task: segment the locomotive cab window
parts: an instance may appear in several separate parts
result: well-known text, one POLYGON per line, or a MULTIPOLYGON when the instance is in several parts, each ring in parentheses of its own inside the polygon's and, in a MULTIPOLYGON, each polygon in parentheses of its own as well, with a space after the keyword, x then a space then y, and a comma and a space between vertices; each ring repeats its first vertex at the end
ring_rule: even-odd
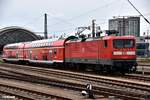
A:
POLYGON ((107 48, 108 45, 107 40, 104 40, 104 48, 107 48))
POLYGON ((130 48, 134 46, 134 41, 132 40, 128 40, 130 39, 124 41, 124 47, 126 48, 130 48))
POLYGON ((135 43, 134 44, 134 40, 130 39, 115 39, 114 41, 113 39, 113 44, 114 48, 130 48, 134 47, 135 43))

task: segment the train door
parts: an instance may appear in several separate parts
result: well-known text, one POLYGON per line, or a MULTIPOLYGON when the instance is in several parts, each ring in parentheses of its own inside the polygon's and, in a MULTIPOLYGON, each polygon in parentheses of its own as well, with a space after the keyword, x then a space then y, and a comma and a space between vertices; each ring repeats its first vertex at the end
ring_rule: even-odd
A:
POLYGON ((18 56, 18 51, 16 51, 16 57, 18 60, 19 56, 18 58, 19 54, 18 56))
POLYGON ((26 44, 23 44, 22 53, 23 51, 23 56, 22 60, 25 60, 26 58, 25 45, 26 44))
POLYGON ((55 47, 53 51, 54 59, 55 61, 57 58, 57 49, 55 47))
POLYGON ((100 57, 101 50, 100 52, 100 45, 101 47, 100 41, 97 41, 98 45, 98 52, 97 50, 98 58, 97 56, 98 60, 98 63, 100 63, 100 59, 101 55, 100 57))
POLYGON ((101 40, 95 40, 97 41, 93 41, 93 44, 92 49, 96 52, 94 53, 93 54, 95 59, 94 64, 95 62, 94 70, 101 72, 101 68, 102 69, 100 65, 99 65, 101 62, 101 54, 104 54, 102 52, 104 51, 102 50, 101 49, 102 45, 101 44, 101 40))
POLYGON ((64 62, 68 62, 69 59, 68 60, 65 58, 69 58, 69 52, 69 47, 67 43, 65 43, 64 52, 64 62))
POLYGON ((52 61, 52 50, 49 50, 49 60, 52 61))
POLYGON ((110 41, 106 40, 99 40, 98 43, 98 53, 99 57, 98 55, 99 63, 103 64, 107 61, 104 60, 108 59, 108 54, 109 56, 108 51, 110 48, 108 48, 108 42, 110 41), (102 62, 102 60, 103 60, 103 61, 102 62))
POLYGON ((44 60, 48 60, 47 55, 48 55, 46 51, 44 50, 42 54, 42 59, 44 60))
POLYGON ((30 50, 29 53, 29 59, 32 59, 32 50, 30 50))

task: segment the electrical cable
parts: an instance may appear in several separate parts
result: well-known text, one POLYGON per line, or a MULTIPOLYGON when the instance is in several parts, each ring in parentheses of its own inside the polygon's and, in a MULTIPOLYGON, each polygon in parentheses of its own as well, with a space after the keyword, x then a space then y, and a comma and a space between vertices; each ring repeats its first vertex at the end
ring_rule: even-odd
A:
POLYGON ((145 19, 145 17, 133 4, 129 1, 131 0, 128 0, 129 4, 141 15, 139 16, 142 16, 146 22, 150 24, 150 23, 146 17, 145 19))

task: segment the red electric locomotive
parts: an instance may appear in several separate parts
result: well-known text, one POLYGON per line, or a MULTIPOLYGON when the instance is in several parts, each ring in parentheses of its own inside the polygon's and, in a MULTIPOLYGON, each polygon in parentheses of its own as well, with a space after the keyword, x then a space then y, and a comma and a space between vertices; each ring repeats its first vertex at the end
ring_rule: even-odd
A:
POLYGON ((132 36, 106 36, 102 38, 92 39, 87 39, 86 41, 82 42, 79 40, 75 40, 69 41, 66 43, 65 44, 65 63, 69 63, 73 65, 76 65, 82 67, 82 69, 89 68, 95 70, 99 70, 103 72, 122 72, 120 73, 132 72, 136 70, 137 63, 136 62, 136 57, 135 50, 136 52, 135 42, 135 38, 132 36))
POLYGON ((68 65, 72 67, 81 69, 83 70, 88 69, 92 69, 101 72, 116 72, 127 73, 131 72, 136 71, 136 65, 137 67, 136 58, 135 50, 136 52, 135 42, 135 38, 132 36, 109 36, 94 38, 83 39, 79 39, 74 36, 73 36, 68 37, 68 38, 60 40, 50 40, 50 39, 34 41, 25 43, 19 43, 7 45, 4 47, 3 60, 6 61, 20 61, 32 63, 53 64, 57 64, 68 67, 68 65))

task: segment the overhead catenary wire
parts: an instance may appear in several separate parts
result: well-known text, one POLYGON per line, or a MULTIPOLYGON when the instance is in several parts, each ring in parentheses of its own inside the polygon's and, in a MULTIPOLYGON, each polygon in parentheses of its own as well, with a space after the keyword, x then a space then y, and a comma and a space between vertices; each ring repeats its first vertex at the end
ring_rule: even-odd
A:
MULTIPOLYGON (((51 16, 50 14, 47 14, 48 16, 53 18, 59 21, 61 21, 54 24, 52 24, 53 26, 61 22, 61 23, 65 23, 72 26, 76 26, 74 24, 61 18, 51 16)), ((50 26, 51 26, 51 25, 47 25, 50 26)))
POLYGON ((145 19, 145 17, 133 4, 129 1, 131 0, 127 0, 132 7, 141 15, 139 16, 142 16, 146 22, 150 24, 150 23, 146 17, 145 19))
MULTIPOLYGON (((79 15, 73 17, 67 20, 70 21, 71 21, 82 17, 90 13, 92 13, 96 11, 101 8, 107 7, 112 4, 117 2, 115 0, 113 1, 108 3, 104 5, 99 6, 93 9, 83 13, 79 15)), ((51 25, 48 26, 53 26, 58 24, 60 23, 55 23, 51 25)))
MULTIPOLYGON (((55 17, 52 17, 59 20, 62 22, 58 22, 51 25, 48 25, 48 27, 53 27, 57 25, 59 25, 57 24, 64 22, 62 23, 67 23, 67 24, 75 27, 70 28, 66 28, 61 30, 63 33, 63 31, 67 31, 68 29, 72 29, 78 27, 74 25, 70 22, 71 21, 84 16, 92 12, 96 11, 101 8, 107 7, 112 4, 116 2, 115 1, 111 1, 113 2, 110 2, 104 5, 100 6, 97 7, 93 9, 81 14, 76 16, 69 19, 68 18, 69 21, 66 21, 66 20, 55 17)), ((60 33, 60 30, 55 30, 58 32, 59 31, 60 33)), ((70 26, 69 25, 69 27, 70 27, 70 26)))
MULTIPOLYGON (((59 21, 60 22, 55 23, 51 25, 48 25, 48 27, 52 26, 51 27, 56 25, 60 23, 65 23, 68 25, 65 27, 64 28, 66 29, 59 29, 62 30, 71 29, 73 29, 74 26, 75 29, 75 26, 72 22, 71 24, 71 20, 75 20, 76 19, 84 16, 92 12, 96 11, 102 7, 105 7, 114 3, 114 0, 112 3, 112 1, 108 3, 98 7, 94 8, 93 9, 81 14, 71 18, 67 20, 61 18, 55 17, 52 16, 48 14, 48 16, 49 16, 59 21), (68 26, 71 28, 67 28, 67 26, 68 26), (71 27, 69 26, 72 26, 72 28, 71 27)), ((31 22, 34 23, 32 22, 37 23, 37 19, 35 19, 31 22)), ((40 17, 43 18, 43 15, 40 17)), ((141 13, 140 16, 142 16, 141 13)), ((24 25, 27 26, 29 25, 24 25)), ((115 0, 115 2, 116 2, 116 1, 115 0)), ((144 14, 144 16, 145 16, 145 15, 144 14)), ((59 31, 59 30, 58 30, 58 31, 59 31)))
POLYGON ((113 2, 110 2, 106 4, 95 8, 86 12, 74 17, 70 18, 69 21, 65 20, 61 18, 56 17, 52 17, 54 16, 48 14, 48 16, 49 16, 55 19, 59 20, 60 21, 51 25, 48 25, 48 27, 52 27, 58 25, 56 24, 62 23, 62 22, 75 27, 75 25, 70 22, 72 20, 79 18, 88 14, 92 12, 96 11, 101 8, 103 7, 107 7, 115 2, 116 1, 111 1, 113 2))
POLYGON ((39 19, 43 18, 43 15, 41 15, 35 18, 29 22, 23 25, 24 26, 28 26, 34 23, 38 23, 36 22, 40 20, 39 19))

